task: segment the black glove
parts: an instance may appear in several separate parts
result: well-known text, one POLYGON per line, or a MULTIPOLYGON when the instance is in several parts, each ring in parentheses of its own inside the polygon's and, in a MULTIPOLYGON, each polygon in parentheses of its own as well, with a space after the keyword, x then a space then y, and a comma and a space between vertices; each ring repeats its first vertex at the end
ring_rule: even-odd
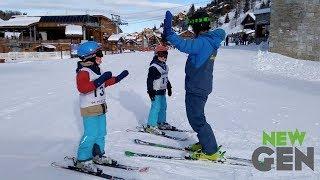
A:
POLYGON ((172 87, 170 82, 169 80, 167 84, 168 96, 171 96, 172 94, 172 87))
POLYGON ((152 101, 156 100, 155 99, 156 91, 154 90, 148 90, 148 92, 146 93, 148 93, 151 100, 152 101))
POLYGON ((103 73, 100 77, 95 80, 94 79, 94 84, 96 88, 100 87, 103 83, 112 77, 112 73, 110 71, 106 71, 108 72, 103 73))
POLYGON ((167 88, 168 92, 168 96, 171 96, 172 94, 172 88, 170 87, 171 88, 167 88))
POLYGON ((129 75, 129 72, 126 70, 123 71, 123 72, 119 74, 116 78, 116 82, 118 83, 119 82, 124 78, 129 75))

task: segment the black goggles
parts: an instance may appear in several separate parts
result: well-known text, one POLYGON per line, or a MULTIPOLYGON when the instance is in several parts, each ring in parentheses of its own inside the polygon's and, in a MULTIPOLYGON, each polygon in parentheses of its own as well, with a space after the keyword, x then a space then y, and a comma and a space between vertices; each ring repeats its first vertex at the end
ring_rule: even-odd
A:
POLYGON ((96 54, 96 57, 98 57, 102 58, 103 56, 102 50, 98 50, 95 54, 96 54))
POLYGON ((168 56, 168 51, 161 51, 157 52, 157 54, 158 57, 163 57, 167 58, 168 56))

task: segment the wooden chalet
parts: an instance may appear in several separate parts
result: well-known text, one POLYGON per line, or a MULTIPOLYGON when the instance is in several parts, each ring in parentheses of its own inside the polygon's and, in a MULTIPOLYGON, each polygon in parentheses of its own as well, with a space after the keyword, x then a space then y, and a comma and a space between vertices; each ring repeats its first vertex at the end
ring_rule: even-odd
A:
POLYGON ((253 13, 247 13, 245 17, 242 21, 241 24, 244 28, 245 29, 250 29, 254 30, 255 29, 256 17, 253 13))

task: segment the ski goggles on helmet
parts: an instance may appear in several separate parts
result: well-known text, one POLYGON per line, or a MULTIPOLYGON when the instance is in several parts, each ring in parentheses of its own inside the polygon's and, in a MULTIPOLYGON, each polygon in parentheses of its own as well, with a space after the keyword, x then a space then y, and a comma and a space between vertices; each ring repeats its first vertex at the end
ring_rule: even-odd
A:
POLYGON ((157 54, 158 57, 163 57, 167 58, 168 56, 168 51, 161 51, 157 52, 157 54))
POLYGON ((102 50, 98 50, 95 54, 97 58, 98 57, 102 58, 103 56, 102 50))
POLYGON ((200 17, 202 18, 191 19, 187 19, 188 26, 189 25, 193 25, 198 23, 209 22, 210 22, 210 18, 208 17, 200 17))

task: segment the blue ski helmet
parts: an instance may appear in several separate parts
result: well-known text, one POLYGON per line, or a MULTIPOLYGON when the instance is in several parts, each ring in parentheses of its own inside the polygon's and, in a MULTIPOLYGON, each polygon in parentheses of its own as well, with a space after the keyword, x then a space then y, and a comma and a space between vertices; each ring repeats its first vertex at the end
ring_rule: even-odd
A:
POLYGON ((96 56, 96 54, 100 49, 101 51, 101 47, 97 42, 91 41, 87 41, 87 42, 80 44, 80 45, 77 50, 77 54, 78 56, 81 60, 85 60, 96 56))

